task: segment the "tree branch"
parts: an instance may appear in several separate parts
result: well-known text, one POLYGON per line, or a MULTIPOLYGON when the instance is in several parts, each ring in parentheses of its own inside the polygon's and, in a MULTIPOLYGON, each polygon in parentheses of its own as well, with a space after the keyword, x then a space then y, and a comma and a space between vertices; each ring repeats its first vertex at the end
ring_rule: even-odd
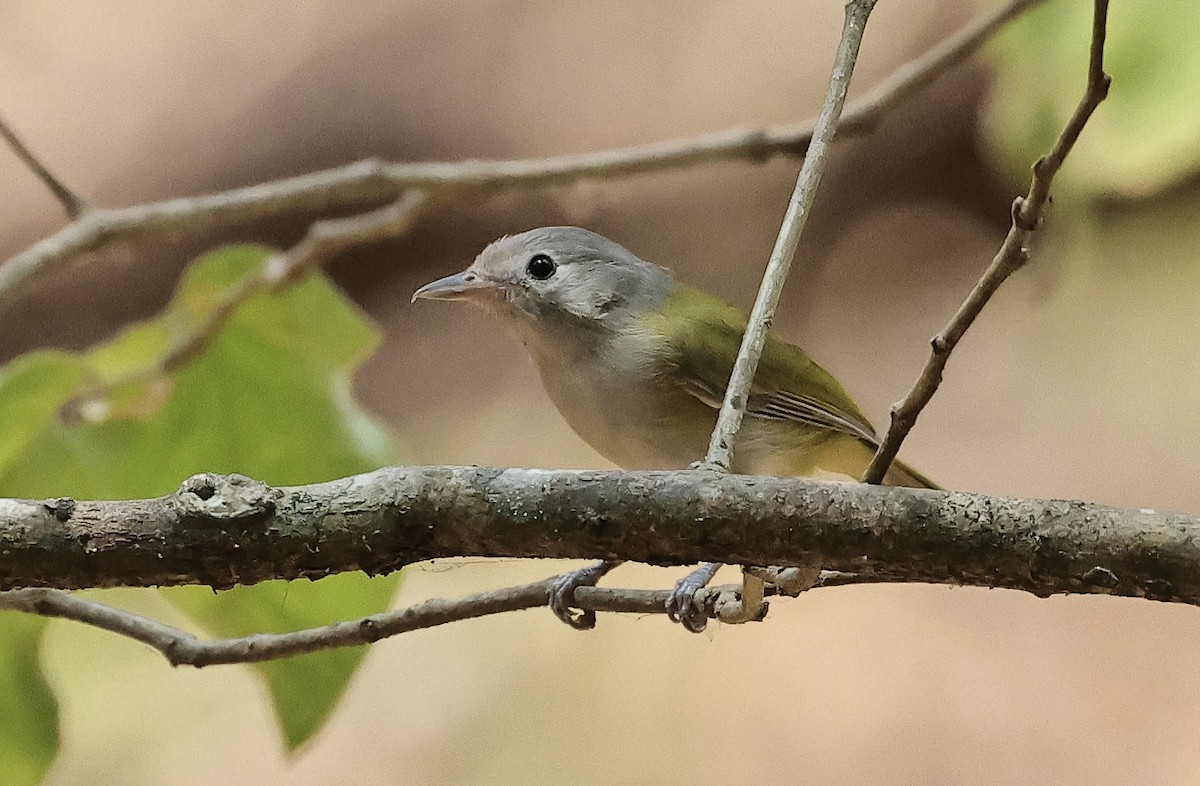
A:
POLYGON ((220 588, 278 578, 314 578, 351 569, 376 574, 428 559, 456 556, 625 559, 654 564, 688 564, 704 561, 751 565, 789 565, 886 576, 888 580, 1015 588, 1035 593, 1102 593, 1200 604, 1200 516, 1072 502, 1029 500, 840 483, 733 475, 703 471, 621 473, 474 467, 398 467, 307 486, 274 488, 241 476, 199 475, 185 481, 177 492, 158 499, 102 502, 0 500, 0 589, 175 585, 197 583, 220 588))
MULTIPOLYGON (((621 148, 594 153, 523 160, 408 163, 390 163, 372 159, 296 177, 194 197, 187 197, 123 208, 92 208, 71 224, 0 264, 0 294, 8 293, 33 276, 115 241, 128 241, 141 236, 197 228, 214 222, 241 223, 284 215, 364 207, 398 199, 411 189, 483 196, 508 188, 564 185, 587 178, 609 179, 729 160, 765 161, 777 155, 804 155, 812 135, 812 122, 761 129, 733 129, 700 137, 621 148)), ((843 136, 868 132, 888 110, 973 53, 1010 19, 1045 0, 1014 0, 994 14, 968 26, 925 55, 904 66, 846 111, 838 129, 843 136)))
POLYGON ((1044 210, 1049 200, 1051 183, 1093 112, 1107 95, 1112 79, 1102 70, 1108 0, 1095 0, 1095 5, 1087 84, 1082 98, 1051 151, 1036 162, 1028 195, 1015 200, 1012 207, 1011 227, 1000 249, 980 279, 943 330, 932 339, 930 356, 916 381, 904 398, 892 406, 890 426, 863 478, 864 483, 880 484, 921 412, 937 391, 951 353, 1000 286, 1029 260, 1028 240, 1041 223, 1044 210))
POLYGON ((75 220, 87 210, 87 203, 48 169, 24 143, 4 119, 0 116, 0 135, 18 157, 47 187, 63 206, 68 217, 75 220))
MULTIPOLYGON (((407 632, 495 614, 546 606, 553 578, 539 582, 495 590, 455 599, 435 598, 404 609, 381 613, 355 620, 280 634, 257 634, 231 639, 209 640, 140 615, 59 590, 39 588, 16 590, 0 593, 0 608, 76 621, 139 641, 161 652, 173 666, 188 665, 198 668, 209 665, 268 661, 331 648, 362 645, 407 632)), ((575 603, 586 610, 620 613, 665 614, 667 591, 578 587, 575 603)), ((701 589, 694 598, 700 612, 714 618, 723 618, 740 591, 737 584, 701 589)), ((878 577, 826 572, 813 587, 825 587, 887 580, 878 577)), ((786 594, 769 585, 767 594, 786 594)))

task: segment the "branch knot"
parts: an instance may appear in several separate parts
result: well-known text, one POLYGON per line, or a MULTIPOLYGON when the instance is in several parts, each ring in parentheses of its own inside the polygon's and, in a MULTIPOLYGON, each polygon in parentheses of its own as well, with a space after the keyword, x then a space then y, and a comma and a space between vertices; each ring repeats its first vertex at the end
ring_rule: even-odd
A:
POLYGON ((275 511, 276 503, 283 493, 264 483, 239 474, 222 475, 214 473, 202 473, 193 476, 184 481, 173 499, 183 515, 220 520, 239 520, 270 515, 275 511))
MULTIPOLYGON (((1013 200, 1011 212, 1011 219, 1014 226, 1026 232, 1033 232, 1037 230, 1039 221, 1037 214, 1037 208, 1032 205, 1027 198, 1019 196, 1013 200)), ((1044 164, 1044 156, 1035 165, 1035 171, 1044 164)))

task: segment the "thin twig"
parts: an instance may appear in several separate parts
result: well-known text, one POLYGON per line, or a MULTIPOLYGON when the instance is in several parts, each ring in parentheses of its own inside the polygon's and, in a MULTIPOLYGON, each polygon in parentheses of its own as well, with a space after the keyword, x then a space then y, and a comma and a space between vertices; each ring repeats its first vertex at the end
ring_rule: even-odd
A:
MULTIPOLYGON (((777 155, 805 155, 814 126, 808 122, 763 129, 733 129, 700 137, 621 148, 594 153, 525 160, 441 162, 399 164, 370 159, 301 176, 205 195, 112 209, 91 208, 82 218, 0 264, 0 294, 8 293, 30 277, 111 242, 126 241, 151 232, 174 232, 218 221, 234 224, 289 214, 352 208, 399 198, 407 189, 446 190, 484 195, 502 189, 568 184, 586 178, 608 179, 738 159, 765 161, 777 155)), ((901 68, 842 114, 839 132, 843 136, 868 132, 888 110, 973 53, 1010 19, 1045 0, 1014 0, 994 14, 968 26, 937 47, 901 68)))
MULTIPOLYGON (((484 592, 456 599, 436 598, 402 609, 282 634, 255 634, 240 638, 205 640, 165 623, 60 590, 36 588, 0 592, 0 608, 80 622, 139 641, 161 652, 172 665, 202 666, 266 661, 333 648, 363 645, 407 632, 485 616, 546 606, 551 579, 539 582, 484 592)), ((641 614, 665 614, 668 591, 583 587, 576 590, 576 606, 593 611, 641 614)), ((736 584, 702 589, 695 598, 701 612, 711 618, 724 619, 723 608, 737 598, 740 589, 736 584)), ((813 588, 882 582, 890 579, 874 575, 825 572, 813 588)), ((774 587, 766 587, 766 595, 779 594, 774 587)))
POLYGON ((69 417, 78 413, 80 407, 92 401, 105 398, 114 390, 127 385, 156 378, 184 367, 202 353, 244 303, 260 293, 277 291, 297 283, 341 253, 359 244, 402 234, 410 227, 427 201, 426 193, 413 189, 399 200, 376 210, 348 217, 314 222, 304 237, 290 249, 273 254, 260 270, 242 280, 216 301, 201 321, 178 339, 153 366, 137 370, 129 375, 90 387, 72 399, 64 409, 64 414, 69 417))
POLYGON ((298 281, 349 249, 359 245, 401 236, 413 225, 423 207, 428 204, 428 194, 423 190, 413 188, 393 203, 369 212, 342 218, 320 220, 312 224, 303 238, 287 251, 277 255, 269 262, 267 272, 270 286, 276 291, 298 281))
MULTIPOLYGON (((809 146, 749 318, 704 461, 707 467, 723 471, 730 469, 734 444, 743 419, 751 387, 781 293, 827 161, 830 147, 842 113, 866 24, 877 0, 850 0, 845 7, 845 19, 826 96, 815 126, 809 146)), ((728 608, 728 621, 740 623, 759 619, 765 611, 763 579, 744 569, 742 600, 728 608)))
POLYGON ((814 129, 811 141, 757 295, 711 439, 705 463, 709 467, 727 471, 730 467, 734 441, 741 425, 754 376, 780 296, 828 158, 831 143, 838 126, 867 21, 877 0, 851 0, 845 7, 845 21, 825 99, 814 129))
POLYGON ((314 222, 301 240, 289 249, 272 255, 259 273, 249 278, 218 302, 193 332, 183 338, 165 355, 156 371, 169 372, 185 365, 202 351, 246 300, 264 291, 278 291, 298 282, 343 252, 358 245, 400 235, 411 227, 428 198, 424 192, 414 189, 395 202, 372 211, 348 217, 314 222))
POLYGON ((68 218, 76 219, 87 210, 87 203, 48 169, 24 143, 4 119, 0 116, 0 134, 20 160, 45 184, 63 206, 68 218))
POLYGON ((916 58, 898 68, 883 81, 849 104, 842 117, 837 130, 844 135, 852 131, 865 130, 880 119, 891 107, 927 86, 948 69, 965 61, 981 46, 1010 21, 1026 11, 1043 4, 1046 0, 1016 0, 1001 7, 991 14, 969 24, 916 58))
POLYGON ((953 350, 985 306, 1005 280, 1029 260, 1028 240, 1041 224, 1043 213, 1049 199, 1051 183, 1093 112, 1108 94, 1111 78, 1102 70, 1108 0, 1095 0, 1095 5, 1087 83, 1084 94, 1051 151, 1035 163, 1030 188, 1027 197, 1019 197, 1013 202, 1011 227, 1001 247, 980 279, 943 330, 932 339, 929 359, 907 395, 892 407, 890 426, 863 478, 865 483, 880 484, 920 414, 936 392, 942 380, 944 369, 953 350))

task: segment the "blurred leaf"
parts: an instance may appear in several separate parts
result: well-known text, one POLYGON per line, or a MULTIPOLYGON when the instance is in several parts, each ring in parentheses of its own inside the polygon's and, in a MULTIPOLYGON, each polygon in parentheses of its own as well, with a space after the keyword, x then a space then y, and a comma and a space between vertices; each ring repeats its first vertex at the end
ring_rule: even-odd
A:
MULTIPOLYGON (((214 305, 261 267, 268 251, 253 247, 233 247, 204 256, 188 270, 168 308, 153 320, 131 326, 112 341, 85 354, 37 353, 23 358, 0 374, 0 429, 7 435, 16 428, 23 449, 6 460, 0 451, 0 494, 31 497, 132 498, 167 494, 197 471, 238 472, 278 485, 307 483, 370 470, 395 459, 389 436, 352 400, 350 372, 373 349, 377 336, 361 314, 320 275, 277 295, 259 294, 245 301, 199 357, 177 371, 120 385, 109 396, 79 408, 84 419, 66 423, 54 414, 80 391, 80 380, 115 380, 156 367, 163 352, 202 321, 214 305)), ((263 631, 287 631, 385 610, 398 578, 348 575, 301 583, 273 582, 216 594, 205 588, 165 592, 214 635, 234 636, 263 631)), ((316 730, 336 702, 364 653, 357 649, 315 654, 291 661, 257 666, 267 678, 289 746, 297 746, 316 730)))
POLYGON ((0 442, 0 474, 12 465, 23 460, 30 442, 56 418, 60 405, 72 396, 86 378, 86 366, 78 357, 65 353, 41 352, 19 358, 0 369, 0 425, 4 438, 0 442))
MULTIPOLYGON (((1055 183, 1057 194, 1072 193, 1085 197, 1108 196, 1140 197, 1156 193, 1195 173, 1200 165, 1200 107, 1195 87, 1200 81, 1200 3, 1114 3, 1110 10, 1104 65, 1114 81, 1108 98, 1096 111, 1055 183)), ((1002 34, 994 50, 999 70, 984 110, 983 140, 1003 168, 1026 182, 1031 164, 1049 149, 1081 97, 1085 82, 1091 31, 1092 2, 1056 0, 1019 18, 1002 34)))
MULTIPOLYGON (((214 604, 211 590, 201 587, 176 587, 169 593, 173 603, 215 635, 223 637, 241 636, 253 631, 280 633, 367 615, 388 607, 396 582, 372 579, 360 574, 345 574, 318 581, 270 582, 252 587, 240 587, 221 593, 220 597, 228 602, 214 604)), ((337 649, 258 664, 270 686, 288 746, 293 749, 305 742, 320 726, 329 710, 343 692, 349 675, 353 673, 366 651, 365 647, 337 649)))
POLYGON ((57 703, 40 668, 38 654, 41 637, 47 623, 47 619, 16 612, 0 612, 0 781, 9 786, 40 783, 56 757, 59 744, 57 703))

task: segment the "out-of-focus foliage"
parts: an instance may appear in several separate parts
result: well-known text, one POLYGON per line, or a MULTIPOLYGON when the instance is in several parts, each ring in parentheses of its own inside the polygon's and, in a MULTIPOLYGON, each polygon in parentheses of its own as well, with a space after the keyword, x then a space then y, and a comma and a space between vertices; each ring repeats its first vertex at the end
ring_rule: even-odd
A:
MULTIPOLYGON (((1138 2, 1111 4, 1104 66, 1114 79, 1109 97, 1093 116, 1055 185, 1057 195, 1139 197, 1156 193, 1194 174, 1200 164, 1200 102, 1197 98, 1200 81, 1200 4, 1185 2, 1138 2)), ((999 68, 982 120, 984 140, 1004 169, 1025 179, 1031 163, 1048 150, 1081 97, 1085 80, 1091 30, 1092 3, 1078 0, 1055 0, 1017 20, 1003 33, 993 50, 999 68)))
MULTIPOLYGON (((395 589, 395 581, 390 577, 369 578, 361 574, 343 574, 316 582, 300 580, 291 582, 273 581, 251 587, 237 587, 215 596, 205 587, 180 587, 169 592, 172 601, 215 636, 234 637, 256 632, 281 633, 371 614, 386 608, 395 589)), ((323 723, 366 651, 365 647, 347 647, 257 664, 267 679, 288 746, 293 749, 305 742, 323 723)))
MULTIPOLYGON (((368 470, 394 459, 387 435, 352 401, 348 374, 373 346, 377 336, 363 318, 324 278, 318 276, 279 295, 260 294, 244 302, 202 354, 175 373, 141 375, 134 381, 112 384, 155 367, 172 344, 195 328, 225 295, 264 264, 266 249, 238 246, 207 255, 190 267, 169 307, 158 318, 132 326, 114 340, 87 353, 39 352, 17 359, 0 373, 0 432, 7 436, 0 450, 0 495, 11 497, 127 498, 160 495, 174 490, 182 479, 198 471, 241 472, 274 484, 306 483, 368 470), (102 383, 112 388, 103 397, 88 393, 102 383)), ((273 582, 217 594, 201 587, 167 591, 170 598, 211 634, 221 636, 297 629, 384 610, 395 588, 397 579, 344 575, 316 582, 273 582)), ((42 625, 5 613, 0 648, 0 680, 22 679, 21 691, 4 690, 4 711, 0 716, 0 742, 20 731, 29 780, 53 760, 56 735, 55 702, 37 668, 36 653, 42 625)), ((289 747, 299 745, 321 725, 362 657, 362 649, 348 649, 258 666, 267 678, 289 747)))
MULTIPOLYGON (((13 612, 0 611, 0 767, 6 783, 19 784, 37 783, 56 756, 59 741, 57 705, 39 665, 39 647, 46 620, 29 617, 13 612)), ((57 409, 85 379, 85 373, 75 358, 66 354, 43 352, 16 360, 0 371, 0 427, 6 437, 0 441, 0 477, 21 462, 30 445, 46 425, 56 417, 57 409)))
POLYGON ((57 705, 39 666, 38 651, 42 633, 47 623, 44 619, 8 612, 0 613, 0 782, 14 786, 37 783, 56 756, 59 740, 57 705))

